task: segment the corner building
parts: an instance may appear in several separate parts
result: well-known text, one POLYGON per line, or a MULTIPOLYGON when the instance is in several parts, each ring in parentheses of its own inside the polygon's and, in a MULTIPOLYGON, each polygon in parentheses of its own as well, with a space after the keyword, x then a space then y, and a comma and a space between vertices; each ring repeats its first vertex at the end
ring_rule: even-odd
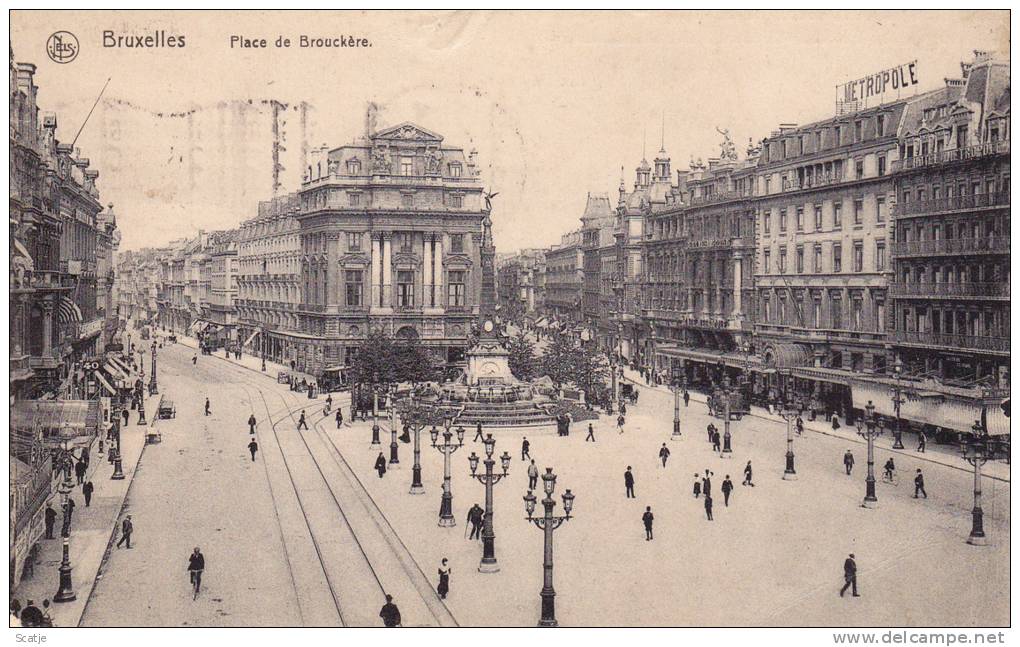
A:
POLYGON ((463 363, 472 321, 480 313, 484 264, 491 249, 487 206, 473 152, 445 144, 442 136, 409 122, 369 134, 350 145, 314 151, 299 197, 300 295, 297 313, 300 338, 293 340, 296 368, 315 374, 330 366, 347 364, 369 331, 377 330, 397 338, 418 338, 451 366, 463 363))

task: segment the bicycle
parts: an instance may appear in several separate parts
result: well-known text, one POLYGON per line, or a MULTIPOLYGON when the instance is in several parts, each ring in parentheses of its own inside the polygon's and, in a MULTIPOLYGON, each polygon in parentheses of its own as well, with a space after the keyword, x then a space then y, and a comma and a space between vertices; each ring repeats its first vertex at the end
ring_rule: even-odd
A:
POLYGON ((200 591, 201 583, 202 570, 191 570, 190 572, 191 582, 193 586, 193 600, 196 600, 198 595, 200 591))

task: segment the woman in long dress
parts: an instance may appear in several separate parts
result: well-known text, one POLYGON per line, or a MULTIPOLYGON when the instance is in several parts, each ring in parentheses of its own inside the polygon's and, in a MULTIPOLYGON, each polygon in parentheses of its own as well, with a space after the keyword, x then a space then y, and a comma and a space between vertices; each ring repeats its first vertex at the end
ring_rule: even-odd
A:
POLYGON ((441 566, 438 570, 439 582, 437 589, 437 593, 441 599, 445 599, 449 591, 449 583, 451 570, 448 566, 448 560, 444 557, 441 562, 441 566))

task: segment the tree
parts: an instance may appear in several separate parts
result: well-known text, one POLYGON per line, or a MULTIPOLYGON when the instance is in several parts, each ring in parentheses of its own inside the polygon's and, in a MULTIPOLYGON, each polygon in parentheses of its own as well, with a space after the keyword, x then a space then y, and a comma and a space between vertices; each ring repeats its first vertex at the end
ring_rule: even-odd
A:
POLYGON ((537 368, 535 360, 535 348, 533 343, 522 331, 510 338, 507 346, 509 367, 512 373, 518 380, 529 381, 535 376, 537 368))
POLYGON ((393 339, 381 332, 371 332, 360 345, 356 355, 351 363, 350 370, 351 381, 355 384, 364 384, 393 382, 397 380, 397 349, 393 339))
POLYGON ((547 347, 541 359, 541 371, 549 377, 557 388, 561 388, 565 384, 572 382, 576 374, 575 367, 578 361, 579 350, 575 344, 573 339, 566 335, 556 335, 547 347))
POLYGON ((418 339, 414 338, 401 341, 395 345, 395 372, 397 376, 397 381, 405 381, 414 384, 438 380, 441 372, 441 366, 435 354, 418 339))
POLYGON ((576 385, 584 390, 589 402, 605 389, 607 381, 611 378, 610 371, 604 356, 591 348, 579 347, 574 360, 574 372, 572 380, 576 385))

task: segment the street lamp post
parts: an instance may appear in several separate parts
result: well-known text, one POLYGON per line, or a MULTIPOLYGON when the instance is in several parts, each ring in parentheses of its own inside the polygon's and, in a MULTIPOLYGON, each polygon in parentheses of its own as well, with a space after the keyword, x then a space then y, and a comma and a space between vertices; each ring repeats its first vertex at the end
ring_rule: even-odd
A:
POLYGON ((146 426, 147 424, 144 406, 144 395, 145 391, 143 378, 139 377, 137 384, 139 385, 136 391, 138 402, 138 409, 139 417, 137 423, 138 426, 146 426))
POLYGON ((484 573, 495 573, 500 571, 495 554, 493 522, 493 499, 492 492, 493 486, 508 474, 511 458, 505 450, 500 458, 503 474, 493 474, 495 460, 492 458, 496 441, 489 432, 483 441, 486 457, 483 463, 485 467, 485 474, 476 474, 479 462, 479 458, 473 451, 469 457, 471 475, 485 485, 485 501, 484 522, 482 535, 483 547, 483 554, 477 571, 484 573))
MULTIPOLYGON (((409 493, 413 495, 424 494, 425 490, 421 480, 420 447, 420 433, 432 418, 433 411, 429 406, 418 403, 412 389, 409 405, 401 409, 400 415, 402 422, 410 427, 413 433, 413 453, 412 480, 409 493)), ((438 431, 434 432, 438 439, 438 431)))
POLYGON ((152 345, 151 354, 151 375, 148 389, 150 395, 158 394, 157 377, 156 373, 157 369, 156 350, 155 340, 152 345))
POLYGON ((395 466, 399 465, 397 435, 395 420, 395 400, 396 386, 394 385, 388 393, 389 413, 389 421, 391 433, 390 454, 388 465, 391 469, 395 466))
POLYGON ((453 421, 452 417, 446 416, 445 421, 445 429, 443 433, 443 444, 438 444, 439 431, 434 426, 431 432, 432 446, 444 455, 444 472, 443 489, 439 517, 439 526, 446 527, 454 527, 456 523, 452 511, 452 497, 450 463, 450 457, 458 449, 463 446, 464 431, 463 427, 458 426, 456 433, 456 443, 452 442, 453 434, 450 429, 453 421))
POLYGON ((682 389, 679 377, 674 370, 671 382, 671 387, 674 394, 673 431, 670 439, 674 441, 682 440, 682 436, 680 428, 680 409, 681 393, 682 389))
POLYGON ((787 423, 787 446, 785 470, 782 478, 789 481, 797 479, 795 468, 795 458, 793 450, 793 421, 799 414, 799 406, 795 408, 784 399, 778 405, 780 409, 780 414, 787 423))
POLYGON ((537 499, 530 489, 523 498, 529 520, 544 532, 543 587, 540 594, 541 600, 541 617, 537 626, 546 627, 556 627, 558 623, 555 614, 555 590, 553 586, 553 532, 565 521, 571 519, 574 496, 568 488, 562 496, 565 515, 554 517, 553 512, 556 502, 552 497, 555 490, 556 476, 551 468, 546 468, 546 473, 542 475, 543 486, 546 496, 542 500, 544 516, 538 518, 534 517, 537 499))
POLYGON ((723 376, 722 394, 724 399, 724 424, 723 445, 720 454, 720 458, 732 458, 732 454, 730 425, 731 411, 730 413, 732 393, 729 382, 728 376, 723 376))
POLYGON ((867 462, 866 493, 861 507, 870 508, 877 508, 878 500, 876 495, 874 467, 874 440, 882 432, 877 427, 874 415, 875 407, 870 399, 865 407, 866 415, 864 426, 858 420, 858 434, 867 439, 867 462))
POLYGON ((125 477, 122 467, 121 438, 121 425, 119 419, 113 420, 116 447, 112 450, 114 454, 114 471, 111 476, 111 480, 123 480, 125 477))
POLYGON ((894 376, 895 382, 894 393, 892 401, 894 406, 895 414, 895 426, 893 430, 894 438, 893 449, 903 449, 902 439, 901 418, 900 409, 905 400, 902 396, 902 392, 900 380, 902 369, 902 360, 897 356, 894 366, 894 376))
POLYGON ((71 479, 70 470, 67 466, 71 460, 69 445, 75 436, 74 432, 66 424, 61 430, 60 435, 63 443, 64 479, 58 487, 64 513, 64 519, 62 531, 63 544, 62 551, 62 560, 58 569, 59 577, 59 586, 53 601, 58 603, 74 601, 76 597, 71 576, 73 570, 70 561, 69 546, 71 517, 68 502, 75 485, 71 479))
POLYGON ((372 412, 373 419, 372 432, 372 437, 370 445, 370 449, 378 449, 381 445, 379 434, 380 429, 378 423, 378 374, 373 374, 373 381, 371 386, 372 390, 373 405, 372 412))
POLYGON ((981 506, 982 487, 981 482, 981 467, 986 461, 1009 456, 1009 450, 1008 441, 1001 441, 988 435, 987 426, 978 419, 973 426, 973 433, 970 437, 960 434, 961 449, 964 457, 974 468, 974 484, 973 488, 974 503, 972 511, 972 528, 966 543, 973 545, 987 545, 987 539, 983 527, 983 510, 981 506))

